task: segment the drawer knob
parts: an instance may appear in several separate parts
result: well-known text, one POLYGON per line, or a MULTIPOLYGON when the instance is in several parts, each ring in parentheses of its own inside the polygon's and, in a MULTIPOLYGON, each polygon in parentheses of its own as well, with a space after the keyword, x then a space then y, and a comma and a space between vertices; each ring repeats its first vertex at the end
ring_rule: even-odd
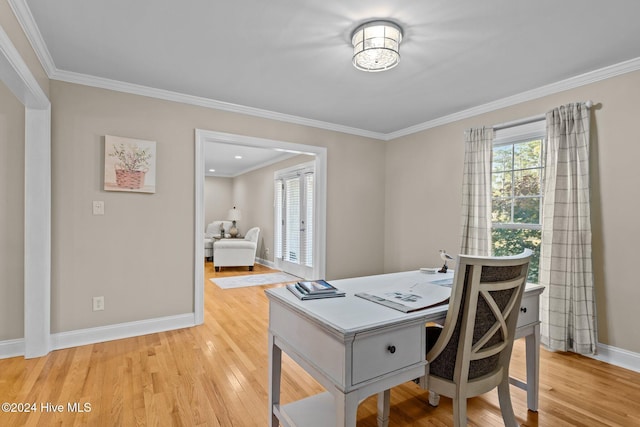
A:
POLYGON ((525 307, 521 307, 520 310, 521 312, 525 313, 527 312, 527 308, 525 307))
POLYGON ((396 347, 392 345, 391 345, 387 347, 387 350, 392 354, 394 354, 396 351, 396 347))

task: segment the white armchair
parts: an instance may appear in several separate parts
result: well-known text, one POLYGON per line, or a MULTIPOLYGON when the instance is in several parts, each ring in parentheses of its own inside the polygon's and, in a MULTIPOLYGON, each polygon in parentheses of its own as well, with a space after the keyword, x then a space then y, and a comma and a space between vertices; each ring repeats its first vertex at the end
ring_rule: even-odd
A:
POLYGON ((228 235, 232 225, 232 221, 213 221, 212 223, 208 224, 205 231, 204 240, 204 254, 205 258, 213 258, 213 248, 214 236, 222 238, 228 235), (224 231, 224 235, 220 237, 221 227, 224 231))
POLYGON ((213 252, 215 271, 219 271, 221 267, 230 266, 249 266, 249 272, 253 270, 258 243, 260 228, 255 227, 248 230, 244 238, 224 239, 213 242, 213 252))

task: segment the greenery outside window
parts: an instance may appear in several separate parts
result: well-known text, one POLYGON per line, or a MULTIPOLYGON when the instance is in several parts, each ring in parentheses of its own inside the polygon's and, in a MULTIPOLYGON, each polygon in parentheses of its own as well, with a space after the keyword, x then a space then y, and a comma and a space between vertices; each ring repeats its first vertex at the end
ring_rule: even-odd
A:
POLYGON ((497 256, 513 255, 521 252, 527 247, 534 252, 530 265, 528 283, 538 283, 541 236, 541 227, 543 159, 544 120, 541 127, 539 123, 520 126, 507 132, 496 132, 492 156, 492 255, 497 256))

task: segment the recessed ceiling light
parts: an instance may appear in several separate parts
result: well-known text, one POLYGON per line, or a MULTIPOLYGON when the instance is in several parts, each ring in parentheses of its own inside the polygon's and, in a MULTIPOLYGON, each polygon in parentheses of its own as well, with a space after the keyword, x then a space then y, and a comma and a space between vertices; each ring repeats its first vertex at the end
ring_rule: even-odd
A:
POLYGON ((237 155, 236 154, 235 159, 242 159, 242 156, 241 155, 237 155))
POLYGON ((209 169, 209 172, 215 172, 215 169, 209 169))

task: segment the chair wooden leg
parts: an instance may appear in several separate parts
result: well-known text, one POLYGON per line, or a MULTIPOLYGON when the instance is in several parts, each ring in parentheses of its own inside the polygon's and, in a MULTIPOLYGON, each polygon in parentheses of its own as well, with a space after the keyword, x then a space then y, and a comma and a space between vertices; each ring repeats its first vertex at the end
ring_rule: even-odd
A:
POLYGON ((498 394, 500 407, 505 427, 516 427, 518 426, 513 409, 511 400, 509 384, 508 376, 506 376, 504 380, 498 385, 498 394))
POLYGON ((439 405, 440 397, 441 396, 437 393, 432 391, 429 391, 428 394, 428 401, 431 406, 436 407, 439 405))
POLYGON ((466 414, 467 404, 467 399, 465 398, 456 397, 453 398, 452 407, 453 405, 453 417, 454 427, 467 427, 467 418, 466 414))

